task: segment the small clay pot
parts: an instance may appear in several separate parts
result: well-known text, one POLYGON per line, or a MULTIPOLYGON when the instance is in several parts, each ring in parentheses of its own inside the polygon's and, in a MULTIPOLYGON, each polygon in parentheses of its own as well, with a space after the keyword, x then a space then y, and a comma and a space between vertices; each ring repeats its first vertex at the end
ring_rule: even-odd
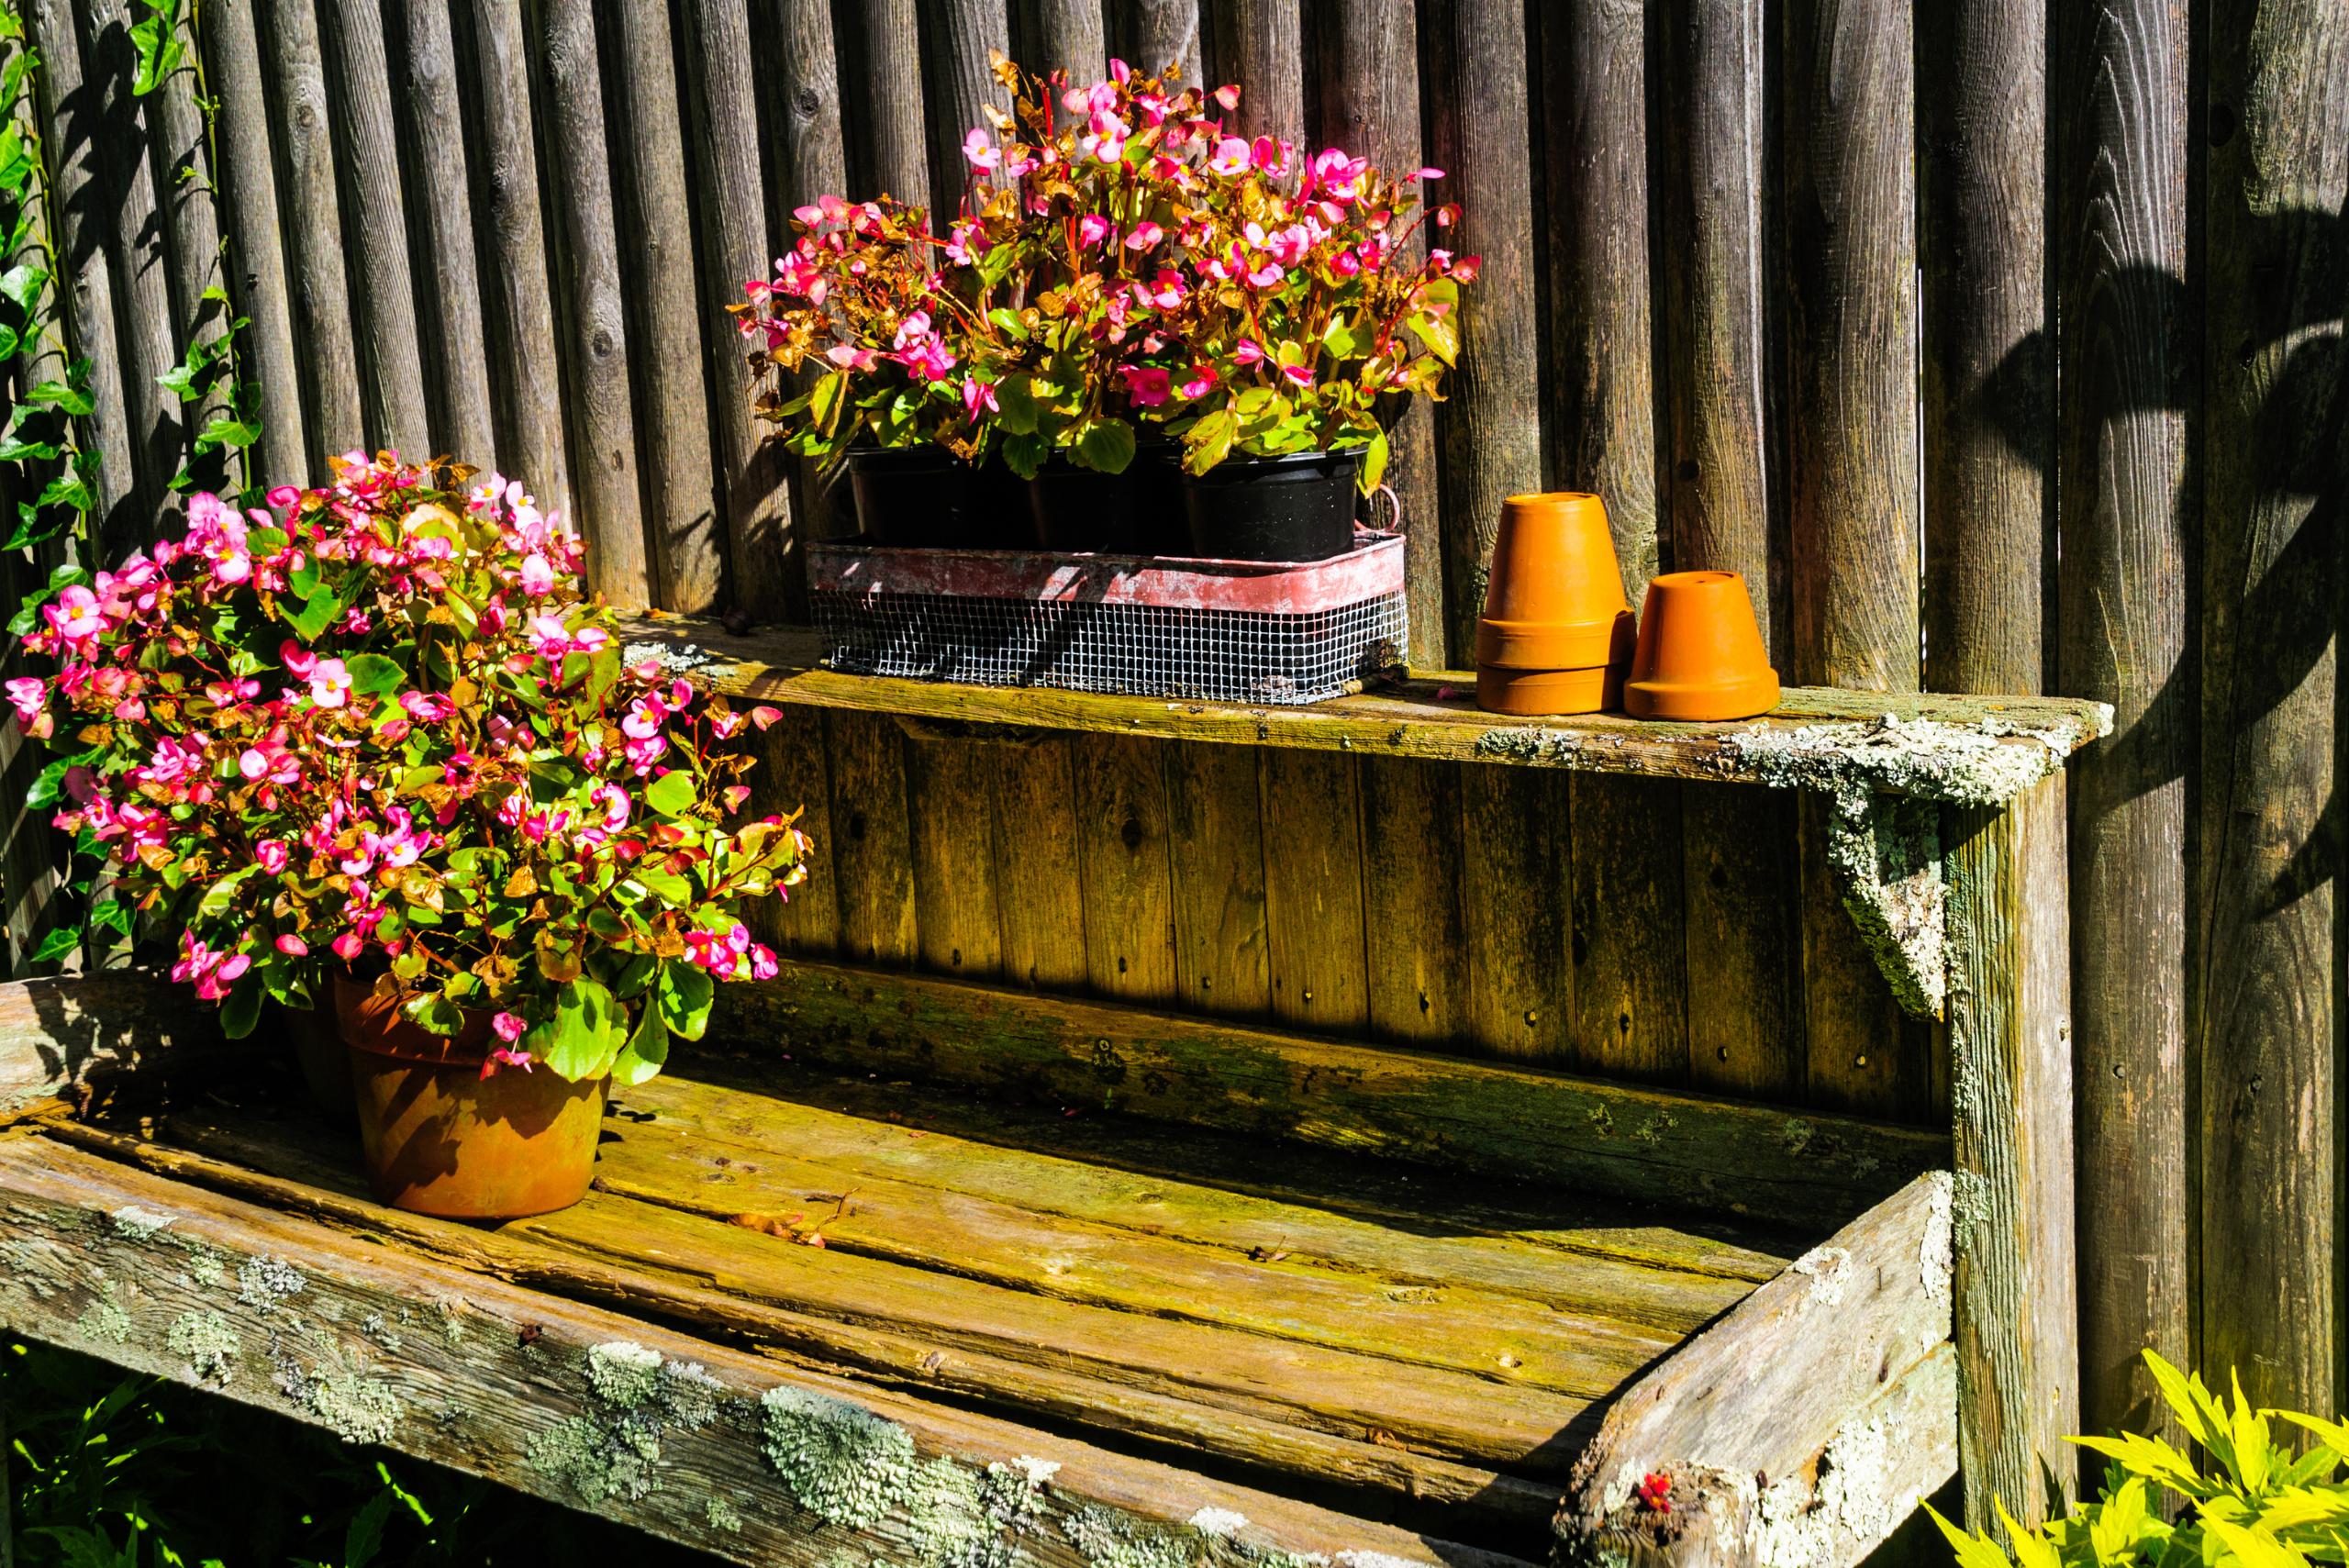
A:
POLYGON ((1478 703, 1488 711, 1522 715, 1586 713, 1620 706, 1622 683, 1634 646, 1634 622, 1624 592, 1602 501, 1579 492, 1515 495, 1502 503, 1484 614, 1477 627, 1478 703))
POLYGON ((398 999, 375 993, 365 982, 338 974, 335 979, 336 1011, 346 1044, 370 1185, 379 1202, 406 1211, 459 1218, 516 1218, 560 1210, 579 1201, 588 1189, 600 1135, 607 1083, 566 1081, 540 1062, 529 1070, 506 1066, 485 1079, 481 1075, 491 1035, 487 1015, 468 1014, 466 1028, 456 1037, 438 1037, 398 1017, 398 999))
POLYGON ((1777 674, 1768 664, 1746 585, 1739 573, 1702 571, 1661 574, 1650 584, 1625 695, 1626 709, 1635 717, 1706 722, 1750 717, 1771 710, 1781 701, 1777 674))

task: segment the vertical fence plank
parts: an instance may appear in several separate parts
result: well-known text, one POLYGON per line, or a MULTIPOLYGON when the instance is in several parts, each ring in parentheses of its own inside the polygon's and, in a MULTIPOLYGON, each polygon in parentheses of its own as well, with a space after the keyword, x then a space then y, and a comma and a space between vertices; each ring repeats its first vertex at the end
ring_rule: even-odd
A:
POLYGON ((210 83, 219 101, 216 122, 220 166, 217 172, 229 241, 228 289, 239 315, 250 320, 240 338, 239 355, 249 378, 258 384, 262 434, 247 454, 256 480, 271 485, 303 482, 308 472, 301 378, 295 349, 295 310, 280 217, 276 167, 270 148, 271 108, 263 88, 262 48, 251 0, 215 0, 204 9, 203 44, 210 83))
MULTIPOLYGON (((55 282, 66 314, 72 352, 91 360, 94 413, 83 425, 83 447, 98 460, 93 483, 103 518, 122 511, 127 524, 135 481, 130 454, 130 427, 123 383, 125 365, 117 343, 115 297, 99 214, 105 187, 99 177, 101 153, 94 136, 97 122, 92 88, 83 80, 81 50, 68 0, 33 0, 29 12, 30 32, 44 62, 36 78, 42 132, 52 164, 59 231, 53 238, 60 274, 55 282)), ((64 364, 51 361, 41 365, 50 379, 62 379, 64 364)))
POLYGON ((1356 759, 1343 752, 1268 748, 1261 755, 1266 921, 1274 1016, 1286 1023, 1328 1034, 1360 1034, 1368 1022, 1363 891, 1364 862, 1356 759))
POLYGON ((825 715, 825 735, 830 769, 831 856, 837 892, 841 955, 851 962, 910 965, 917 953, 917 908, 911 861, 905 735, 890 716, 831 710, 825 715))
POLYGON ((1207 9, 1213 18, 1215 67, 1221 81, 1238 83, 1242 93, 1236 112, 1224 117, 1232 133, 1249 138, 1268 135, 1302 146, 1305 139, 1304 70, 1300 0, 1217 0, 1207 9))
POLYGON ((1705 1091, 1787 1105, 1801 1104, 1804 1069, 1800 929, 1788 890, 1798 885, 1797 797, 1792 792, 1693 783, 1684 786, 1682 803, 1690 1085, 1705 1091))
POLYGON ((1364 902, 1367 932, 1368 1029, 1373 1038, 1434 1048, 1448 1047, 1469 1037, 1466 915, 1464 908, 1462 764, 1395 757, 1364 757, 1360 763, 1364 851, 1364 902))
MULTIPOLYGON (((183 361, 193 344, 217 344, 232 317, 218 302, 203 299, 206 289, 225 284, 216 177, 193 65, 184 63, 168 74, 149 97, 162 222, 169 239, 169 287, 177 352, 183 361)), ((192 405, 183 405, 182 424, 199 431, 228 410, 227 386, 216 386, 192 405)), ((224 470, 223 482, 236 481, 236 454, 221 450, 212 461, 224 470)), ((209 480, 213 463, 194 461, 195 472, 209 480)))
POLYGON ((2339 225, 2349 178, 2349 55, 2336 6, 2225 4, 2210 8, 2204 225, 2203 450, 2202 954, 2200 995, 2201 1315, 2199 1356, 2210 1373, 2235 1366, 2254 1402, 2299 1409, 2337 1408, 2344 1374, 2338 1231, 2343 1214, 2339 884, 2343 866, 2335 702, 2342 506, 2349 498, 2341 445, 2349 408, 2337 328, 2349 269, 2339 225))
POLYGON ((132 93, 137 66, 128 0, 85 0, 83 10, 83 57, 94 134, 100 138, 99 167, 117 312, 117 350, 122 356, 122 386, 135 484, 128 514, 109 517, 109 530, 117 539, 143 541, 150 537, 169 484, 184 457, 184 424, 177 399, 156 381, 177 362, 165 246, 150 160, 145 106, 132 93))
POLYGON ((1010 983, 1044 990, 1082 991, 1086 982, 1085 915, 1075 849, 1079 827, 1070 740, 1055 736, 1030 747, 993 747, 990 806, 993 816, 994 878, 999 915, 1003 974, 1010 983))
MULTIPOLYGON (((1417 17, 1410 0, 1363 0, 1356 5, 1317 8, 1315 42, 1319 96, 1316 139, 1364 157, 1389 177, 1401 178, 1423 163, 1417 17)), ((1433 407, 1424 399, 1414 399, 1389 432, 1390 453, 1386 481, 1405 507, 1407 606, 1410 661, 1424 669, 1445 666, 1444 564, 1434 445, 1433 407)), ((1403 254, 1411 265, 1424 259, 1422 230, 1414 232, 1403 254)))
POLYGON ((1115 0, 1110 7, 1111 48, 1145 74, 1158 74, 1171 64, 1178 68, 1182 83, 1197 84, 1204 81, 1201 53, 1200 0, 1115 0))
POLYGON ((311 474, 321 482, 327 477, 326 459, 365 445, 356 343, 352 330, 334 159, 334 139, 315 0, 270 0, 265 11, 275 79, 274 111, 280 136, 279 162, 284 233, 288 238, 295 344, 302 364, 311 474))
POLYGON ((1169 741, 1165 756, 1174 898, 1175 948, 1181 1002, 1190 1010, 1233 1018, 1255 1018, 1269 1013, 1272 996, 1268 951, 1264 854, 1258 754, 1253 749, 1206 742, 1169 741))
POLYGON ((928 205, 930 188, 918 0, 846 0, 834 13, 841 55, 841 89, 845 101, 859 106, 859 112, 843 117, 850 142, 847 180, 855 189, 838 193, 862 201, 887 195, 912 205, 928 205))
POLYGON ((1572 1030, 1577 1058, 1586 1068, 1609 1076, 1678 1086, 1687 1082, 1689 1055, 1687 940, 1683 882, 1680 789, 1676 784, 1592 774, 1571 774, 1569 880, 1571 904, 1572 1030))
POLYGON ((451 0, 406 0, 408 90, 412 130, 408 139, 417 177, 417 225, 432 266, 428 286, 417 290, 419 330, 436 371, 426 382, 431 404, 432 449, 484 468, 495 468, 496 458, 472 199, 473 183, 466 156, 451 0))
POLYGON ((1475 623, 1484 601, 1493 534, 1503 498, 1539 488, 1541 473, 1533 219, 1534 206, 1523 11, 1494 0, 1431 0, 1425 12, 1435 164, 1449 173, 1435 196, 1462 203, 1465 216, 1448 248, 1485 258, 1477 284, 1462 292, 1460 360, 1437 418, 1443 479, 1441 521, 1446 553, 1447 667, 1464 667, 1473 660, 1475 623))
POLYGON ((744 813, 750 818, 799 813, 798 825, 813 840, 805 878, 798 885, 754 905, 751 922, 759 939, 785 953, 806 957, 830 957, 839 946, 841 929, 824 710, 792 703, 781 706, 782 717, 751 742, 760 760, 746 778, 753 792, 744 813))
POLYGON ((1765 326, 1770 313, 1772 260, 1765 253, 1765 211, 1771 206, 1765 113, 1764 28, 1762 0, 1675 0, 1664 24, 1658 247, 1671 263, 1662 268, 1662 372, 1670 411, 1666 499, 1675 566, 1737 572, 1747 583, 1765 646, 1781 672, 1792 669, 1783 571, 1775 571, 1770 437, 1765 421, 1765 326))
POLYGON ((1969 1524, 1990 1529, 1996 1502, 2026 1525, 2065 1511, 2076 1488, 2079 1452, 2065 1438, 2079 1429, 2073 1195, 2073 1084, 2067 925, 2065 776, 2058 773, 2000 809, 1943 807, 1942 833, 1953 879, 1949 913, 1953 951, 1950 1010, 1954 1056, 1966 1065, 1954 1111, 1954 1165, 1966 1221, 1957 1232, 1953 1331, 1958 1356, 1959 1455, 1969 1524), (2050 1484, 2063 1495, 2049 1508, 2050 1484))
POLYGON ((962 152, 963 141, 970 128, 984 124, 983 106, 1008 97, 995 82, 990 65, 991 52, 1009 53, 1010 40, 1006 0, 921 0, 923 56, 928 74, 928 122, 932 230, 943 234, 958 214, 971 168, 962 152))
MULTIPOLYGON (((747 347, 731 328, 725 306, 740 302, 745 281, 767 276, 773 266, 756 95, 758 68, 747 0, 694 0, 691 100, 699 109, 693 145, 696 178, 703 195, 704 286, 696 304, 708 341, 712 406, 709 411, 718 471, 718 529, 727 563, 727 599, 758 619, 807 619, 797 536, 781 455, 762 447, 764 427, 751 412, 747 347)), ((838 103, 829 16, 819 6, 794 6, 786 21, 814 20, 818 36, 794 41, 792 79, 780 82, 775 114, 789 146, 803 126, 829 110, 831 138, 838 146, 838 103)))
POLYGON ((1570 789, 1564 775, 1550 770, 1466 763, 1459 772, 1463 810, 1463 904, 1466 934, 1468 1029, 1475 1045, 1488 1053, 1586 1067, 1575 1055, 1569 944, 1573 934, 1569 881, 1570 789))
POLYGON ((1955 0, 1917 11, 1919 191, 1924 344, 1922 362, 1927 687, 1944 692, 2035 694, 2045 689, 2053 651, 2043 633, 2052 618, 2053 562, 2043 549, 2049 524, 2045 471, 2051 462, 2054 370, 2044 300, 2046 129, 2045 7, 2035 0, 1955 0))
POLYGON ((666 0, 625 0, 606 8, 617 53, 618 235, 626 297, 633 306, 629 341, 645 518, 651 536, 652 574, 661 605, 674 611, 702 614, 713 608, 722 589, 723 558, 715 504, 710 422, 684 139, 685 116, 666 0))
POLYGON ((625 609, 652 605, 657 595, 638 479, 639 459, 630 390, 629 360, 593 6, 588 0, 542 0, 549 183, 559 195, 562 224, 554 270, 565 339, 576 520, 588 545, 588 584, 625 609))
POLYGON ((369 447, 391 447, 411 461, 430 457, 430 438, 408 248, 406 208, 399 162, 399 138, 393 113, 391 78, 380 6, 373 0, 326 0, 327 36, 337 66, 330 83, 339 114, 337 139, 349 212, 354 220, 345 235, 357 289, 352 303, 369 447))
POLYGON ((1088 84, 1107 77, 1108 53, 1101 0, 1015 0, 1019 64, 1037 72, 1063 72, 1072 84, 1088 84))
POLYGON ((547 507, 561 507, 577 525, 577 500, 571 488, 563 430, 562 368, 557 351, 547 228, 542 215, 527 27, 519 0, 470 0, 470 59, 473 63, 482 166, 476 172, 485 356, 489 363, 497 465, 507 475, 523 478, 547 507))
POLYGON ((1549 354, 1546 396, 1551 488, 1593 492, 1603 497, 1627 595, 1636 606, 1659 567, 1654 377, 1651 341, 1645 12, 1608 0, 1574 0, 1544 8, 1541 26, 1542 116, 1547 219, 1549 354))
POLYGON ((1073 739, 1079 829, 1076 840, 1088 978, 1095 994, 1141 1004, 1172 1003, 1183 994, 1175 973, 1168 803, 1162 742, 1141 738, 1089 735, 1073 739))
POLYGON ((1795 680, 1868 690, 1916 690, 1919 682, 1918 536, 1911 50, 1909 7, 1884 0, 1793 0, 1787 8, 1788 274, 1792 299, 1789 405, 1795 680))
POLYGON ((1002 929, 997 903, 992 802, 995 745, 962 740, 919 740, 908 741, 907 797, 916 911, 917 950, 921 966, 935 973, 978 981, 995 979, 1002 972, 1002 929))
POLYGON ((2182 7, 2169 0, 2053 18, 2060 75, 2049 97, 2058 142, 2054 244, 2063 331, 2056 489, 2061 540, 2059 690, 2115 704, 2115 732, 2071 762, 2071 856, 2080 1213, 2095 1220, 2079 1230, 2083 1430, 2167 1425, 2138 1352, 2149 1346, 2181 1366, 2193 1361, 2189 1251, 2193 1087, 2188 1052, 2188 782, 2198 716, 2189 615, 2199 511, 2189 500, 2193 322, 2184 284, 2188 251, 2188 31, 2182 7))

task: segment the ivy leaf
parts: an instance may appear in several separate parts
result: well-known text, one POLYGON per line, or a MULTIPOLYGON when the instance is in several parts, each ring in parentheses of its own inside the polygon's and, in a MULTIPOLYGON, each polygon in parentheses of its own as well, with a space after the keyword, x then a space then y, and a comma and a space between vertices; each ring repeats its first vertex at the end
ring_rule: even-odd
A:
POLYGON ((24 403, 54 406, 72 417, 86 417, 95 409, 95 400, 90 393, 67 382, 48 381, 39 384, 21 394, 21 399, 24 403))
POLYGON ((82 929, 77 926, 61 926, 52 929, 44 935, 31 957, 32 962, 47 962, 61 959, 79 950, 83 938, 82 929))
POLYGON ((194 451, 203 454, 225 446, 240 449, 250 447, 261 438, 262 427, 258 420, 239 420, 223 417, 215 419, 197 434, 194 442, 194 451))
POLYGON ((185 59, 185 50, 173 27, 177 8, 175 5, 167 9, 159 6, 155 13, 129 28, 139 63, 132 88, 135 97, 149 95, 185 59))
POLYGON ((650 808, 664 816, 675 817, 689 811, 695 804, 697 794, 693 775, 685 770, 674 770, 662 775, 645 790, 643 798, 650 808))
POLYGON ((14 436, 0 441, 0 462, 21 462, 28 460, 50 461, 61 456, 64 448, 57 444, 27 440, 14 436))
POLYGON ((706 1029, 715 991, 715 980, 707 971, 684 959, 670 959, 663 962, 655 994, 658 1013, 668 1030, 688 1040, 699 1040, 706 1029))
POLYGON ((125 936, 131 935, 135 916, 135 908, 117 900, 100 903, 90 910, 90 925, 108 927, 125 936))
POLYGON ((27 792, 24 803, 27 809, 40 810, 58 805, 63 797, 63 782, 66 773, 75 765, 86 765, 97 761, 101 751, 95 749, 79 755, 57 758, 43 768, 27 792))
POLYGON ((12 194, 22 190, 35 165, 33 156, 17 126, 12 122, 0 135, 0 186, 12 194))
POLYGON ((260 869, 257 863, 249 863, 222 877, 205 892, 197 906, 196 918, 204 920, 215 919, 227 912, 235 899, 242 883, 260 869))

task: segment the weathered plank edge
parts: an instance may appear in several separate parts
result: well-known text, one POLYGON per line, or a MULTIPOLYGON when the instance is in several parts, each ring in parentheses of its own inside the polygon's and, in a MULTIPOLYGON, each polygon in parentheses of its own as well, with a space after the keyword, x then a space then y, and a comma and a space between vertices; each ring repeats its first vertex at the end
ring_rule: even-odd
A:
POLYGON ((224 1040, 217 1008, 149 971, 120 971, 0 983, 0 1118, 11 1117, 39 1102, 142 1070, 200 1064, 228 1058, 244 1049, 224 1040))
POLYGON ((709 1030, 712 1045, 773 1048, 827 1067, 1007 1090, 1193 1125, 1283 1136, 1319 1145, 1698 1209, 1828 1228, 1843 1224, 1925 1171, 1948 1165, 1950 1140, 1934 1130, 1575 1077, 1527 1067, 1346 1041, 894 972, 870 971, 786 959, 776 979, 721 986, 709 1030))
POLYGON ((1633 1543, 1657 1548, 1674 1563, 1762 1562, 1786 1568, 1837 1568, 1861 1560, 1957 1469, 1957 1363, 1953 1343, 1953 1178, 1931 1171, 1797 1262, 1622 1393, 1581 1459, 1556 1526, 1562 1558, 1573 1562, 1627 1562, 1633 1543), (1658 1509, 1636 1491, 1652 1475, 1667 1483, 1666 1507, 1658 1509))
POLYGON ((1048 1435, 776 1362, 451 1268, 58 1147, 19 1139, 0 1142, 0 1318, 14 1331, 220 1393, 364 1442, 377 1442, 748 1562, 830 1562, 843 1533, 854 1533, 874 1562, 928 1565, 946 1549, 999 1539, 1057 1568, 1120 1568, 1139 1551, 1167 1568, 1253 1563, 1289 1568, 1309 1551, 1481 1568, 1514 1568, 1514 1559, 1421 1538, 1048 1435))
POLYGON ((731 638, 716 622, 664 616, 630 619, 624 629, 632 655, 655 657, 732 696, 974 723, 1063 729, 1820 789, 1840 794, 1883 791, 1975 805, 2001 804, 2061 769, 2071 752, 2110 732, 2110 706, 2075 699, 1874 694, 1793 688, 1772 715, 1731 724, 1661 724, 1601 714, 1529 723, 1486 714, 1473 706, 1473 676, 1431 673, 1387 693, 1365 693, 1305 707, 1259 707, 1030 687, 1004 688, 847 674, 814 667, 818 644, 802 632, 731 638))

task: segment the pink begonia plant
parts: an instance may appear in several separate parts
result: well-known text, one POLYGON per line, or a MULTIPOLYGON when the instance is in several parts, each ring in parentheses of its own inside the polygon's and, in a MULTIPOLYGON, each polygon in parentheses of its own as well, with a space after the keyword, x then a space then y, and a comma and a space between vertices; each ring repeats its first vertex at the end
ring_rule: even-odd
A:
POLYGON ((1139 427, 1156 424, 1186 443, 1186 467, 1200 474, 1235 452, 1261 456, 1361 446, 1363 490, 1377 486, 1387 456, 1384 428, 1409 395, 1434 396, 1457 351, 1459 286, 1475 280, 1480 261, 1438 247, 1409 260, 1423 223, 1447 231, 1460 216, 1450 205, 1415 216, 1417 183, 1443 176, 1425 168, 1396 180, 1338 149, 1308 155, 1286 141, 1225 134, 1238 88, 1176 90, 1173 70, 1147 78, 1115 61, 1111 79, 1085 87, 1026 73, 996 56, 996 75, 1016 100, 963 139, 967 193, 945 234, 934 234, 923 211, 886 197, 857 205, 829 195, 796 213, 801 238, 735 309, 752 350, 756 406, 794 452, 829 459, 854 444, 939 443, 969 460, 998 448, 1013 471, 1030 476, 1057 450, 1083 466, 1119 473, 1133 459, 1139 427), (783 374, 813 373, 794 396, 783 374))
POLYGON ((751 939, 739 907, 801 880, 807 839, 788 818, 734 821, 749 794, 733 737, 781 717, 771 707, 742 712, 619 643, 612 610, 580 595, 581 543, 516 482, 350 453, 323 489, 280 488, 245 515, 209 495, 191 500, 186 530, 104 573, 62 569, 12 622, 27 653, 55 661, 56 673, 9 680, 6 694, 23 730, 67 751, 39 777, 28 801, 114 868, 113 893, 89 924, 128 935, 139 915, 176 934, 173 976, 222 1006, 228 1034, 248 1033, 265 996, 302 1008, 321 1000, 329 962, 369 965, 415 1023, 445 1037, 488 1012, 497 1039, 482 1070, 543 1063, 560 1076, 639 1082, 659 1071, 671 1033, 699 1037, 718 980, 774 975, 775 956, 751 939))

